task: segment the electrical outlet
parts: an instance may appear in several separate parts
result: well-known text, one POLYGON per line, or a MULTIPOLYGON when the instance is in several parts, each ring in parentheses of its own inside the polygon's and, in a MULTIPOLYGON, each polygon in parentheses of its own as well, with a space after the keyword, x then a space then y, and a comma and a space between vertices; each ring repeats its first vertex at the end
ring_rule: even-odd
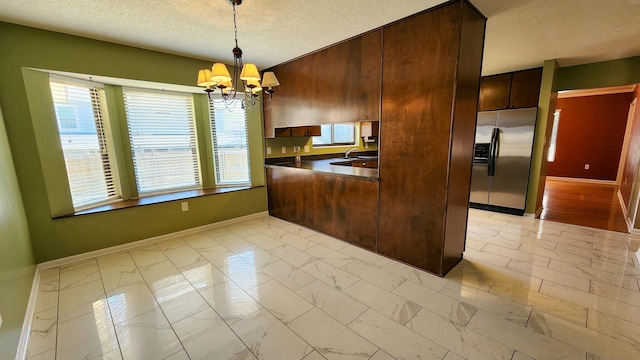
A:
POLYGON ((182 202, 181 205, 182 212, 185 212, 189 210, 188 203, 189 202, 182 202))
POLYGON ((310 147, 309 145, 305 145, 304 148, 304 152, 310 152, 310 147))
POLYGON ((267 155, 271 155, 272 152, 271 147, 267 147, 266 150, 267 155))
POLYGON ((585 170, 589 170, 590 168, 590 164, 585 164, 584 167, 585 170))
POLYGON ((284 154, 286 153, 286 147, 283 146, 281 149, 281 153, 284 154))

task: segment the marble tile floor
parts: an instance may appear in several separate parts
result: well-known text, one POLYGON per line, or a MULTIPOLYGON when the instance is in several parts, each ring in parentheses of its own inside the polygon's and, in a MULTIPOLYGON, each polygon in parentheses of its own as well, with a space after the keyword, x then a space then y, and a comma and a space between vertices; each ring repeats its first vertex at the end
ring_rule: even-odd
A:
POLYGON ((470 211, 466 251, 462 262, 444 279, 282 220, 266 216, 202 232, 42 271, 27 353, 28 360, 117 359, 224 359, 375 359, 520 359, 640 359, 640 265, 635 255, 640 243, 638 236, 475 210, 470 211))

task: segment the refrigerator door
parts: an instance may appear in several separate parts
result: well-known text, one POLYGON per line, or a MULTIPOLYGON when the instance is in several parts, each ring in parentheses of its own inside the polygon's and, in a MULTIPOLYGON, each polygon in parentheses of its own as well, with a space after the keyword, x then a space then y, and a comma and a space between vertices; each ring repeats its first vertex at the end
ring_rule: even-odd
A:
MULTIPOLYGON (((481 204, 487 204, 489 200, 489 193, 490 179, 488 173, 488 163, 474 162, 472 172, 470 198, 470 202, 481 204)), ((498 111, 487 111, 478 113, 476 134, 475 141, 476 144, 489 144, 491 141, 492 130, 496 127, 498 111)))
POLYGON ((518 109, 499 111, 497 115, 497 126, 499 130, 499 139, 497 155, 495 162, 495 174, 492 178, 489 199, 489 205, 525 210, 525 206, 528 184, 535 126, 537 114, 537 108, 518 109))

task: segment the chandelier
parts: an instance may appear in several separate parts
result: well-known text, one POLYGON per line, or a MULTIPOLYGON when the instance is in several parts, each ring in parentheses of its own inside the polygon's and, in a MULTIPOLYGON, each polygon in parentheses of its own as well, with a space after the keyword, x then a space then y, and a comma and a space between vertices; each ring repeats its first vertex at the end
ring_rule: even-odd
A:
POLYGON ((212 92, 214 93, 218 88, 226 107, 229 108, 235 100, 244 100, 244 104, 250 106, 254 105, 258 102, 267 103, 271 100, 274 92, 274 88, 280 85, 276 77, 274 72, 264 72, 262 79, 256 65, 251 63, 243 64, 242 55, 242 51, 238 45, 238 35, 236 20, 236 6, 242 4, 242 0, 226 0, 229 4, 233 6, 233 17, 235 46, 233 50, 234 61, 233 76, 232 78, 225 64, 221 63, 214 63, 211 69, 205 69, 199 70, 197 84, 199 86, 203 86, 209 97, 212 92), (244 97, 238 96, 237 87, 241 83, 243 89, 244 97), (262 90, 268 97, 261 102, 258 97, 262 90), (240 72, 238 80, 238 69, 242 69, 240 72))

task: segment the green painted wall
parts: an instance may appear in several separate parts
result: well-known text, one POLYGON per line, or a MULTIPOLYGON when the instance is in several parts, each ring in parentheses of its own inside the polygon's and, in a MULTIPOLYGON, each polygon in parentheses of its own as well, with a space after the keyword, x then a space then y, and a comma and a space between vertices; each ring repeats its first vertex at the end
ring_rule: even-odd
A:
POLYGON ((627 58, 574 66, 560 68, 557 75, 558 91, 595 88, 626 85, 640 83, 640 56, 627 58))
POLYGON ((29 236, 27 221, 9 146, 4 121, 0 110, 0 311, 3 321, 0 331, 0 360, 14 360, 18 345, 30 292, 35 270, 35 261, 29 236))
POLYGON ((547 164, 546 159, 548 147, 546 139, 550 136, 549 118, 553 118, 557 96, 557 75, 559 67, 556 60, 548 60, 544 62, 539 99, 537 121, 535 131, 532 158, 532 162, 530 172, 526 207, 524 212, 537 214, 541 210, 542 202, 542 195, 544 191, 544 183, 546 176, 547 164))
MULTIPOLYGON (((260 187, 249 190, 189 199, 189 212, 181 213, 179 201, 69 218, 53 219, 49 198, 60 195, 56 192, 64 188, 59 171, 49 171, 50 161, 59 161, 59 148, 43 129, 51 125, 51 118, 36 115, 46 102, 44 98, 33 94, 42 93, 47 88, 38 90, 38 79, 30 77, 33 72, 24 68, 53 70, 173 84, 194 86, 198 69, 210 66, 211 62, 167 54, 0 22, 0 92, 0 105, 4 112, 4 119, 29 226, 29 231, 36 260, 41 262, 125 243, 240 216, 267 210, 266 187, 260 187)), ((259 109, 254 109, 249 116, 250 155, 252 163, 251 175, 254 185, 264 186, 262 113, 259 109)))

